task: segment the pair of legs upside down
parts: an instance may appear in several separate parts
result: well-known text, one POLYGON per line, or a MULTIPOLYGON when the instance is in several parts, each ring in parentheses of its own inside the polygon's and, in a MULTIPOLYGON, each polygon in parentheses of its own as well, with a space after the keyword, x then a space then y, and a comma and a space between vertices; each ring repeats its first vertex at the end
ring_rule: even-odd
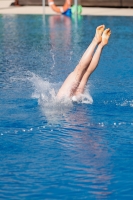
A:
POLYGON ((79 63, 76 67, 73 72, 70 73, 59 90, 57 96, 58 99, 60 100, 64 98, 70 98, 77 97, 77 98, 82 94, 84 93, 85 87, 90 76, 96 68, 98 64, 103 47, 108 44, 108 41, 111 34, 111 30, 109 28, 107 29, 106 30, 104 25, 103 25, 96 27, 96 32, 94 37, 91 43, 83 55, 79 63), (95 51, 96 45, 97 47, 96 51, 95 51))

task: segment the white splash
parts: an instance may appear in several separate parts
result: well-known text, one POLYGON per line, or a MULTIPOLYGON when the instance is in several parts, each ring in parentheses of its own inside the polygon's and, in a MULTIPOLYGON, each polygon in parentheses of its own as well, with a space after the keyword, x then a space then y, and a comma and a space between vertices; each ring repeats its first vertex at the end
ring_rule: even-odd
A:
POLYGON ((93 100, 89 92, 88 91, 87 89, 83 95, 82 93, 82 97, 81 95, 82 99, 81 103, 88 104, 92 104, 93 102, 93 100))
MULTIPOLYGON (((32 76, 28 79, 31 81, 34 88, 34 91, 32 95, 32 98, 37 98, 43 114, 44 114, 49 122, 51 122, 51 119, 55 124, 55 120, 62 120, 63 115, 64 115, 69 112, 73 105, 73 103, 72 99, 68 98, 65 98, 60 101, 56 98, 56 95, 61 85, 61 83, 51 83, 47 80, 42 79, 42 78, 37 75, 33 73, 32 72, 32 76)), ((86 94, 81 95, 79 99, 78 97, 76 100, 77 103, 93 104, 93 100, 91 96, 88 91, 87 89, 85 93, 86 94)))
POLYGON ((32 98, 36 98, 38 99, 40 104, 45 103, 51 104, 51 103, 55 104, 59 104, 68 105, 72 104, 72 100, 77 102, 79 103, 92 104, 93 102, 93 100, 89 92, 89 89, 87 88, 84 94, 80 95, 80 96, 75 98, 75 101, 72 97, 72 99, 68 98, 64 98, 63 100, 59 101, 57 100, 56 95, 58 91, 61 86, 62 83, 51 83, 47 80, 42 79, 41 77, 33 73, 32 72, 32 76, 29 79, 34 87, 34 93, 32 94, 32 98))

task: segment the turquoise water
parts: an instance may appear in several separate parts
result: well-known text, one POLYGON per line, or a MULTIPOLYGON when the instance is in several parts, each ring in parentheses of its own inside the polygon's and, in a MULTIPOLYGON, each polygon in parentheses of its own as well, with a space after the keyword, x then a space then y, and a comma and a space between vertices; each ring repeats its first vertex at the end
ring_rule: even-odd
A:
POLYGON ((133 199, 133 180, 132 178, 133 170, 133 92, 133 17, 97 17, 87 16, 75 18, 70 18, 63 16, 34 16, 0 15, 0 113, 0 199, 71 199, 133 199), (98 67, 89 80, 86 91, 86 95, 83 101, 79 103, 72 103, 70 100, 61 104, 55 102, 55 96, 60 86, 66 77, 73 69, 77 64, 88 45, 91 41, 95 32, 95 28, 100 24, 104 24, 112 29, 112 34, 108 45, 104 49, 98 67))

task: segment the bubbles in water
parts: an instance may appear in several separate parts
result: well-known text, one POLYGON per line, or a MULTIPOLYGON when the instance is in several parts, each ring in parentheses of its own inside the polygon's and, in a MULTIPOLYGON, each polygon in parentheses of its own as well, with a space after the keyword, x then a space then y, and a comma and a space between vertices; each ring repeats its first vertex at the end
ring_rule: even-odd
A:
POLYGON ((121 103, 121 106, 128 106, 133 107, 133 100, 129 101, 131 100, 127 101, 129 100, 125 100, 125 101, 121 103))
POLYGON ((103 103, 106 105, 111 104, 109 105, 114 104, 117 106, 126 107, 133 107, 133 100, 129 100, 125 99, 127 100, 122 101, 124 100, 116 100, 104 101, 103 103))

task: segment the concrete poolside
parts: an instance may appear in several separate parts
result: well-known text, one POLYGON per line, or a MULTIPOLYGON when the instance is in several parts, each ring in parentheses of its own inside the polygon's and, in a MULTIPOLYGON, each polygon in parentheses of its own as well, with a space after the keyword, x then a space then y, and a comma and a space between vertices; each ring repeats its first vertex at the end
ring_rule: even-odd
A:
MULTIPOLYGON (((50 7, 46 6, 44 10, 42 6, 20 6, 14 7, 16 6, 10 6, 12 2, 15 2, 12 0, 0 0, 0 14, 44 14, 42 13, 49 14, 58 14, 54 12, 53 12, 50 7)), ((133 8, 109 8, 91 7, 83 7, 82 15, 87 15, 104 16, 133 16, 133 8)))

